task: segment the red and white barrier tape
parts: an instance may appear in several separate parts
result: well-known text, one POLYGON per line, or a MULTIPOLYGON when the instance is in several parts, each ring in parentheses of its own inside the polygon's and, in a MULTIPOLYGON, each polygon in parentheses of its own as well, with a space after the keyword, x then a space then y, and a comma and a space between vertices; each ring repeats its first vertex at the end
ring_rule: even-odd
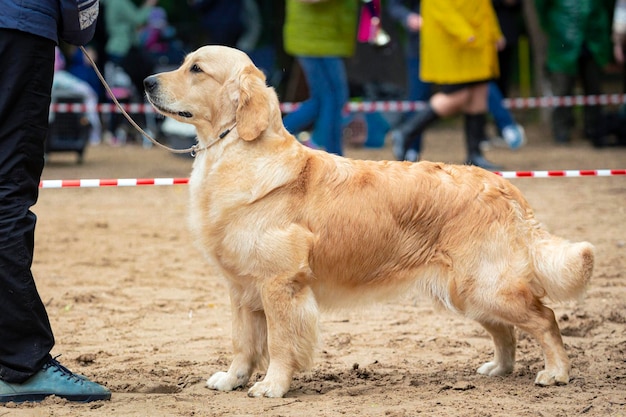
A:
POLYGON ((539 171, 509 171, 495 172, 496 174, 506 178, 543 178, 566 177, 596 177, 619 176, 626 176, 626 169, 602 169, 600 170, 561 170, 539 171))
POLYGON ((141 179, 88 179, 66 180, 44 180, 40 181, 39 188, 86 188, 109 187, 126 187, 150 185, 168 185, 187 184, 189 180, 188 178, 145 178, 141 179))
MULTIPOLYGON (((609 105, 616 105, 626 103, 626 94, 602 94, 604 95, 549 97, 509 98, 503 100, 504 106, 511 109, 529 109, 538 108, 561 107, 609 105)), ((346 111, 353 113, 359 112, 363 113, 386 112, 406 112, 420 110, 425 106, 425 102, 417 101, 366 101, 364 102, 351 102, 346 105, 346 111)), ((87 104, 77 103, 53 103, 50 110, 59 113, 82 113, 87 111, 87 104)), ((143 103, 130 103, 121 105, 128 113, 138 114, 145 113, 156 113, 151 105, 143 103)), ((97 111, 101 113, 121 113, 114 104, 108 103, 97 104, 97 111)), ((280 104, 281 112, 286 113, 294 112, 301 104, 288 102, 280 104)))
MULTIPOLYGON (((50 112, 61 113, 83 113, 88 111, 88 106, 83 103, 53 103, 50 108, 50 112)), ((124 104, 121 104, 125 111, 135 114, 156 113, 156 112, 151 105, 143 103, 128 103, 124 104)), ((96 110, 100 113, 122 113, 113 103, 101 103, 96 105, 96 110)))
MULTIPOLYGON (((89 179, 67 180, 41 180, 39 188, 87 188, 110 187, 126 187, 152 185, 171 185, 188 184, 189 178, 146 178, 142 179, 89 179)), ((494 173, 505 178, 545 178, 568 177, 596 177, 619 176, 626 176, 626 169, 604 169, 600 170, 570 170, 538 171, 503 171, 494 173)))

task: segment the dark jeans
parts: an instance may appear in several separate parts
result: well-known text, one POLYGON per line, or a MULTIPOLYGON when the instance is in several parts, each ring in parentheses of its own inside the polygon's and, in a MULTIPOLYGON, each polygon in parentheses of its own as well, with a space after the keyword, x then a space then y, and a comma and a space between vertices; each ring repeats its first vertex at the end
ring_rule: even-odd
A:
MULTIPOLYGON (((552 91, 555 96, 569 96, 573 94, 576 82, 579 77, 582 82, 583 91, 585 95, 599 95, 602 91, 601 87, 603 74, 602 69, 595 61, 588 51, 584 49, 578 63, 578 74, 552 73, 551 75, 552 91)), ((572 107, 561 106, 555 108, 552 113, 552 129, 555 141, 560 142, 568 142, 571 138, 571 132, 575 125, 574 111, 572 107)), ((602 117, 602 110, 601 106, 584 106, 583 113, 583 123, 585 135, 588 139, 596 140, 603 134, 602 117)))
POLYGON ((55 343, 46 311, 37 291, 31 271, 34 247, 34 237, 36 217, 29 209, 37 202, 39 183, 44 164, 44 146, 48 128, 48 119, 54 63, 54 42, 41 37, 13 30, 0 29, 0 379, 10 382, 21 382, 36 373, 50 357, 49 353, 55 343))

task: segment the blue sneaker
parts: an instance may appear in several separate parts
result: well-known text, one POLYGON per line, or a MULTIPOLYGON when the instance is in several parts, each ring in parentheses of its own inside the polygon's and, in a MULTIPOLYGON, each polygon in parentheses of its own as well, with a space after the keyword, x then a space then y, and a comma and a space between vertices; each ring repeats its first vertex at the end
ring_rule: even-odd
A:
POLYGON ((52 395, 76 402, 87 402, 111 399, 111 393, 107 388, 89 380, 85 376, 76 375, 62 365, 55 359, 51 359, 38 372, 23 383, 11 383, 0 380, 0 403, 14 402, 41 401, 47 397, 52 395))
POLYGON ((518 149, 523 146, 526 142, 526 135, 524 130, 522 126, 518 124, 515 124, 506 126, 502 129, 502 137, 510 149, 514 150, 518 149))
POLYGON ((412 149, 408 149, 405 154, 405 160, 407 161, 414 162, 418 162, 420 159, 420 155, 416 150, 412 149))

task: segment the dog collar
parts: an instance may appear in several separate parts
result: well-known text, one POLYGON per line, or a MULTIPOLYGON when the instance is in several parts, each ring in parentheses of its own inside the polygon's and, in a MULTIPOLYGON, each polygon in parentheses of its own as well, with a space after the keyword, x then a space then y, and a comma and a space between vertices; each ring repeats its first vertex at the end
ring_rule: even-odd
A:
POLYGON ((218 137, 214 139, 207 145, 203 147, 200 147, 198 143, 197 143, 191 147, 191 151, 190 153, 192 157, 194 157, 200 152, 206 150, 214 145, 220 140, 227 136, 234 128, 236 126, 235 122, 231 127, 227 129, 220 133, 218 137))

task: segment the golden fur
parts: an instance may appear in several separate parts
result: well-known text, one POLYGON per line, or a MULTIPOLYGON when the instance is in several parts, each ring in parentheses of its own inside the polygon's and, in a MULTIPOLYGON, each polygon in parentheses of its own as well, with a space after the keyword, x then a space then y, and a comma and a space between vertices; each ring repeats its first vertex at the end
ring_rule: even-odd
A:
POLYGON ((145 83, 148 99, 161 113, 196 127, 200 146, 190 179, 190 223, 202 251, 220 270, 228 282, 232 306, 234 359, 228 371, 215 373, 208 381, 209 388, 226 391, 246 386, 255 368, 266 369, 265 378, 248 389, 249 396, 282 397, 289 389, 294 372, 310 366, 318 339, 318 310, 349 306, 418 290, 430 295, 437 303, 479 322, 492 336, 495 346, 495 358, 477 369, 480 374, 503 375, 513 371, 516 344, 514 325, 533 336, 544 350, 545 368, 535 378, 538 385, 567 384, 570 366, 553 311, 544 305, 545 298, 557 301, 579 297, 591 277, 594 259, 593 246, 587 242, 572 243, 551 235, 540 226, 518 189, 497 175, 475 167, 426 162, 419 163, 352 160, 302 146, 283 126, 276 92, 266 85, 264 76, 244 53, 227 47, 206 46, 188 55, 179 69, 146 78, 145 83))

